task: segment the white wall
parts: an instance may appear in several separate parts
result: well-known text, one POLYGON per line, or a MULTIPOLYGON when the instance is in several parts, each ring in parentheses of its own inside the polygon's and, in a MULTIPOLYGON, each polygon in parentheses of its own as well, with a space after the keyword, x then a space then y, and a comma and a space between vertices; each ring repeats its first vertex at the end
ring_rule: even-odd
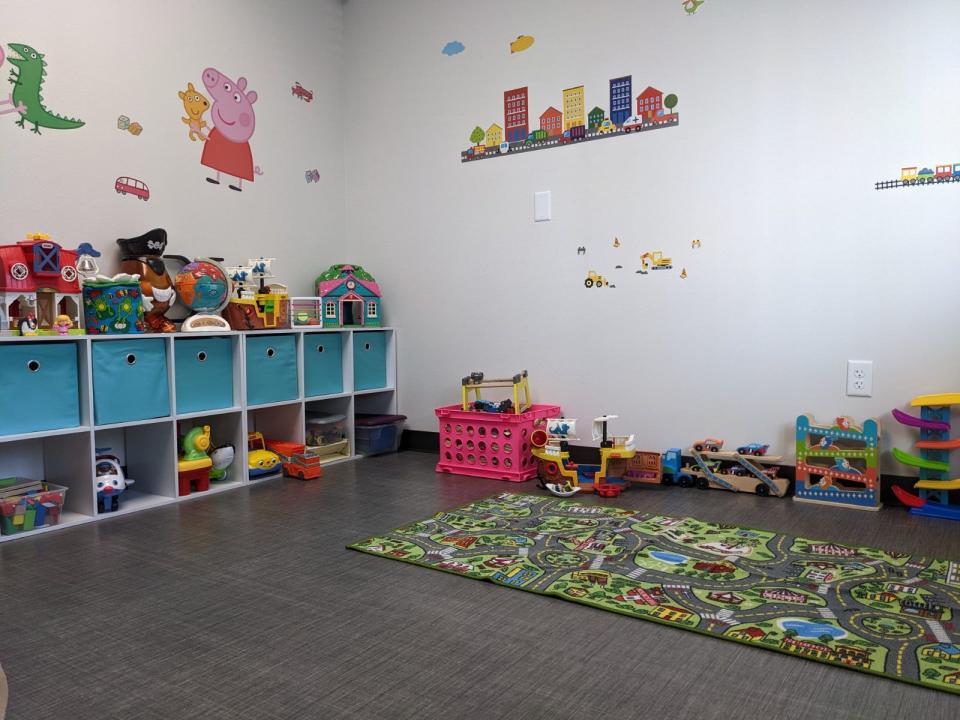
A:
MULTIPOLYGON (((448 0, 351 0, 345 7, 347 223, 351 261, 365 265, 382 283, 388 320, 401 329, 400 370, 403 409, 415 429, 436 430, 433 407, 458 401, 458 378, 475 368, 496 375, 529 368, 536 400, 560 403, 572 417, 619 412, 618 432, 636 432, 644 446, 663 449, 711 433, 736 443, 763 439, 789 451, 794 417, 807 410, 826 420, 840 414, 883 417, 888 438, 905 445, 915 436, 895 429, 888 413, 916 394, 957 389, 958 334, 960 186, 874 191, 874 181, 897 177, 901 166, 960 162, 958 69, 960 5, 949 0, 865 0, 793 2, 707 0, 695 17, 686 16, 678 2, 452 2, 448 0), (532 117, 561 101, 561 88, 586 84, 586 107, 608 107, 608 79, 632 73, 635 95, 648 84, 679 95, 679 128, 462 165, 458 158, 474 125, 502 124, 502 91, 528 84, 532 117), (843 388, 847 358, 875 361, 875 394, 870 399, 845 398, 843 388), (659 249, 676 259, 675 274, 634 276, 639 253, 659 249), (552 190, 554 221, 533 224, 533 192, 552 190), (614 279, 617 289, 586 290, 581 281, 591 267, 614 279), (531 50, 511 56, 506 44, 522 32, 537 37, 531 50), (448 40, 461 40, 467 51, 450 58, 439 53, 448 40)), ((906 472, 891 460, 886 471, 906 472)))
MULTIPOLYGON (((48 74, 43 93, 48 109, 85 120, 86 126, 70 131, 43 130, 40 137, 14 126, 14 116, 0 116, 0 208, 5 244, 21 239, 30 231, 46 232, 67 248, 88 241, 104 253, 101 269, 116 272, 116 238, 136 235, 157 226, 168 229, 170 254, 224 256, 231 264, 257 255, 276 255, 275 274, 297 294, 309 294, 314 276, 341 257, 344 226, 343 142, 341 133, 343 12, 339 0, 228 0, 143 2, 47 0, 41 3, 4 2, 0 8, 0 42, 28 44, 46 55, 48 74), (206 183, 207 169, 200 165, 201 143, 189 141, 178 92, 190 81, 202 92, 201 72, 212 65, 235 80, 242 74, 259 97, 254 105, 257 126, 250 143, 254 161, 264 172, 239 193, 206 183), (123 174, 140 178, 148 184, 152 196, 146 203, 114 193, 114 180, 123 174), (116 128, 121 113, 144 125, 138 138, 116 128), (290 96, 296 80, 316 93, 309 105, 290 96), (304 170, 318 168, 321 182, 306 184, 304 170)), ((9 92, 6 77, 11 66, 7 62, 0 70, 3 98, 9 92)))

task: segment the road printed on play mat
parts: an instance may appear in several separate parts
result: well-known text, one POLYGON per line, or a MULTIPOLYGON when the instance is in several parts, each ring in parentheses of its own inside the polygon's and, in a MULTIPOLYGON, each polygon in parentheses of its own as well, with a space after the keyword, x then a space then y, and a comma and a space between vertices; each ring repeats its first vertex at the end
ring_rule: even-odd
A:
POLYGON ((733 526, 527 494, 503 493, 349 545, 351 549, 501 584, 819 661, 960 694, 960 638, 956 616, 960 609, 960 563, 733 526))

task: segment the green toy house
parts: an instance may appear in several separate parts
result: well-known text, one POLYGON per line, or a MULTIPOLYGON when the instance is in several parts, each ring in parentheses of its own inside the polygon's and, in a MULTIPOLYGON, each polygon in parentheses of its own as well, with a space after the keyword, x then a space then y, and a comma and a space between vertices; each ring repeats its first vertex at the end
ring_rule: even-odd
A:
POLYGON ((381 295, 379 287, 374 278, 359 265, 340 264, 333 266, 316 278, 316 288, 319 301, 323 327, 381 327, 381 295))

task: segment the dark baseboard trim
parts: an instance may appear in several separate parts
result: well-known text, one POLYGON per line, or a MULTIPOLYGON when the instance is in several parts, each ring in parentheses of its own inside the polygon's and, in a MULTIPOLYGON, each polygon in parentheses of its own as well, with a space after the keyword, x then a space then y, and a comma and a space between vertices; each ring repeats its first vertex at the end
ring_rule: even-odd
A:
POLYGON ((402 434, 400 446, 400 451, 408 451, 423 452, 437 454, 439 453, 439 433, 432 431, 418 431, 406 429, 402 434))
MULTIPOLYGON (((434 431, 423 431, 405 430, 402 435, 400 449, 435 454, 439 454, 439 433, 434 431)), ((896 475, 885 474, 881 475, 881 498, 883 503, 896 506, 902 506, 893 493, 891 487, 895 485, 907 490, 912 490, 916 478, 896 475)), ((596 447, 571 445, 569 449, 572 461, 589 464, 599 462, 599 451, 596 447)), ((795 479, 795 467, 785 464, 782 468, 782 476, 790 479, 792 483, 787 495, 793 495, 793 483, 795 479)), ((685 456, 685 460, 691 460, 685 456)))

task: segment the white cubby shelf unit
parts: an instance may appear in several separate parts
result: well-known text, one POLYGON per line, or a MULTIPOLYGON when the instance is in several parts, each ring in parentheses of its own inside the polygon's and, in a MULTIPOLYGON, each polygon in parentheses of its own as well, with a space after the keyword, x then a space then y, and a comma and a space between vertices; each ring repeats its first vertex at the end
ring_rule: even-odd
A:
MULTIPOLYGON (((3 347, 41 348, 48 343, 70 343, 76 349, 79 425, 34 432, 18 432, 16 406, 8 401, 17 394, 0 372, 0 396, 8 399, 2 410, 8 420, 0 429, 0 478, 15 476, 41 480, 68 488, 59 524, 0 537, 0 543, 22 539, 88 522, 102 521, 148 508, 190 500, 282 477, 282 472, 250 480, 247 470, 247 434, 258 430, 267 439, 304 443, 306 414, 316 411, 346 415, 345 431, 351 451, 354 447, 354 413, 398 414, 399 410, 396 364, 397 331, 393 328, 296 328, 240 332, 235 331, 104 336, 86 335, 23 337, 0 337, 0 363, 4 362, 3 347), (95 348, 98 344, 125 341, 134 343, 130 359, 141 341, 160 340, 165 354, 168 412, 157 413, 140 407, 141 417, 125 421, 98 423, 96 409, 95 348), (177 345, 205 338, 229 338, 232 400, 215 409, 177 410, 177 345), (178 438, 197 425, 211 426, 211 447, 231 443, 237 455, 225 479, 210 484, 210 490, 178 496, 178 438), (248 404, 248 369, 248 351, 272 353, 271 336, 292 336, 296 362, 295 392, 291 378, 287 395, 275 401, 248 404), (133 484, 120 496, 118 511, 98 513, 95 485, 95 457, 105 449, 119 458, 133 484), (377 387, 355 390, 355 348, 369 348, 375 333, 384 364, 382 373, 372 381, 377 387), (307 356, 325 350, 329 354, 319 371, 307 356), (309 394, 318 386, 332 386, 336 392, 309 394), (329 358, 330 347, 339 352, 339 363, 329 358)), ((323 467, 363 457, 352 452, 325 462, 323 467)))

